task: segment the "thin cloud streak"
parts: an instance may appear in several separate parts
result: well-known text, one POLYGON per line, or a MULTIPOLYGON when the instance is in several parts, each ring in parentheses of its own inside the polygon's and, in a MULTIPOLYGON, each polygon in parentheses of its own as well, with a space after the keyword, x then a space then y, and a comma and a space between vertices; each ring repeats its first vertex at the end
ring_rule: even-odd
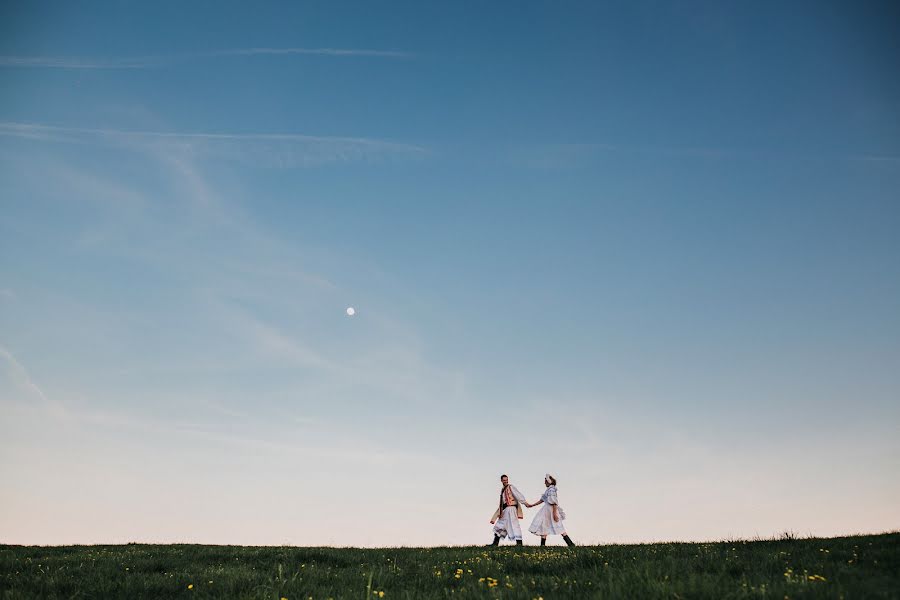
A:
POLYGON ((107 70, 159 68, 189 61, 236 56, 289 56, 294 55, 340 57, 365 57, 395 59, 406 59, 413 58, 414 54, 401 51, 389 50, 340 48, 308 48, 294 47, 282 48, 258 47, 219 50, 215 51, 114 59, 106 59, 91 57, 63 56, 16 56, 10 55, 0 56, 0 67, 19 68, 31 68, 107 70))
MULTIPOLYGON (((66 416, 66 409, 61 403, 50 400, 41 388, 37 384, 23 364, 4 346, 0 345, 0 363, 6 363, 6 374, 16 387, 25 392, 26 396, 31 396, 30 400, 26 402, 26 406, 31 404, 36 399, 38 408, 58 417, 66 416)), ((10 400, 15 404, 16 398, 4 398, 0 395, 0 405, 10 400)))
MULTIPOLYGON (((186 437, 194 439, 202 437, 208 440, 245 447, 255 450, 269 450, 284 453, 299 454, 305 458, 313 457, 346 462, 352 464, 367 463, 371 465, 389 466, 403 463, 446 468, 439 458, 427 453, 409 453, 391 450, 370 439, 353 438, 349 436, 342 438, 340 443, 327 447, 296 443, 289 438, 284 441, 265 438, 266 432, 271 432, 271 425, 266 425, 263 430, 256 429, 245 419, 236 427, 223 428, 212 423, 160 419, 132 411, 93 410, 67 402, 65 406, 61 403, 7 405, 0 403, 0 414, 3 418, 24 417, 36 417, 42 420, 51 419, 70 427, 78 427, 88 432, 92 427, 117 431, 125 429, 155 436, 186 437)), ((301 416, 297 421, 302 422, 301 416)))
POLYGON ((351 56, 393 58, 414 58, 413 54, 407 52, 366 49, 315 48, 270 48, 263 47, 259 48, 236 49, 213 52, 198 56, 235 56, 272 55, 309 55, 332 56, 351 56))
POLYGON ((34 382, 26 369, 11 352, 4 347, 0 345, 0 356, 8 365, 17 384, 19 385, 29 393, 35 395, 42 402, 46 405, 50 405, 51 403, 40 387, 34 382))
POLYGON ((423 156, 428 152, 424 147, 414 144, 362 137, 322 136, 288 133, 262 133, 240 134, 221 132, 169 132, 96 128, 63 127, 36 123, 0 122, 0 136, 55 142, 122 144, 145 148, 166 145, 197 155, 204 155, 281 168, 318 166, 327 163, 360 161, 377 161, 390 156, 423 156))
POLYGON ((387 145, 410 150, 425 151, 420 147, 415 145, 384 141, 370 138, 331 136, 316 136, 300 134, 246 134, 191 132, 156 132, 152 131, 62 127, 40 124, 12 122, 0 122, 0 135, 30 137, 49 134, 88 135, 129 138, 138 137, 181 140, 204 139, 243 140, 309 141, 314 142, 341 142, 371 145, 387 145))
POLYGON ((44 68, 77 70, 81 69, 90 70, 135 69, 143 69, 162 65, 159 61, 153 61, 149 59, 134 59, 110 60, 82 57, 50 57, 22 56, 0 56, 0 67, 25 68, 44 68))

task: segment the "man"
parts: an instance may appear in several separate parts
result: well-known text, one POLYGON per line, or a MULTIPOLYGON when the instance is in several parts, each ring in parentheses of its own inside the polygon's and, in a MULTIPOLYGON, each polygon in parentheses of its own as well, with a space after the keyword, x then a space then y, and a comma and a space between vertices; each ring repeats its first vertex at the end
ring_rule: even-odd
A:
POLYGON ((494 538, 491 546, 498 546, 501 538, 506 537, 515 541, 518 546, 523 545, 522 532, 518 521, 524 517, 521 506, 526 500, 516 487, 509 483, 508 477, 505 473, 501 478, 502 487, 500 495, 499 507, 492 517, 490 522, 493 526, 494 538))

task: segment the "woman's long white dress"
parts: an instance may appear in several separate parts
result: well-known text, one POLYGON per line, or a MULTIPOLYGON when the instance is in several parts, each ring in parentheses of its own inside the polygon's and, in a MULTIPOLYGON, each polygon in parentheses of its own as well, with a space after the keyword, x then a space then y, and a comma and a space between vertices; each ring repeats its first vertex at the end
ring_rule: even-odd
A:
POLYGON ((545 491, 541 498, 543 504, 529 527, 529 531, 534 534, 540 536, 565 534, 566 530, 563 522, 566 517, 565 513, 562 508, 558 504, 556 485, 550 485, 545 491), (552 506, 557 505, 559 521, 554 521, 552 506))

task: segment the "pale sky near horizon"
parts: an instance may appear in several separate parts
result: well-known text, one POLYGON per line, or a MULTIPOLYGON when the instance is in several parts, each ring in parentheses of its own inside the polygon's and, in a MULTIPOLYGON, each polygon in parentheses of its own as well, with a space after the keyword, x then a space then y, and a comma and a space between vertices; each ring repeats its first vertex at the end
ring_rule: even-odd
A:
POLYGON ((900 64, 899 12, 892 2, 347 3, 120 2, 5 2, 0 18, 0 543, 47 544, 142 542, 388 546, 486 544, 502 472, 535 501, 546 470, 556 474, 572 537, 582 543, 866 533, 900 529, 900 64))

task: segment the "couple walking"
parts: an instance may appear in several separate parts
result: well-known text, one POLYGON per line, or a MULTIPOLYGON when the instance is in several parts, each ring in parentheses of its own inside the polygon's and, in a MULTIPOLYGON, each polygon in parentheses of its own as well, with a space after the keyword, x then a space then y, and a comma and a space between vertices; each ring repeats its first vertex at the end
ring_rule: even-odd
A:
POLYGON ((544 482, 546 489, 538 502, 529 504, 516 487, 509 483, 508 475, 503 474, 501 478, 502 486, 499 505, 490 522, 493 526, 494 539, 491 545, 498 546, 501 538, 506 537, 516 541, 516 545, 523 545, 522 532, 518 520, 523 518, 522 505, 529 508, 542 504, 542 508, 534 518, 529 528, 530 532, 541 537, 541 546, 545 546, 547 535, 560 533, 568 546, 576 546, 567 534, 563 521, 566 517, 565 513, 558 503, 555 477, 549 474, 545 475, 544 482))

